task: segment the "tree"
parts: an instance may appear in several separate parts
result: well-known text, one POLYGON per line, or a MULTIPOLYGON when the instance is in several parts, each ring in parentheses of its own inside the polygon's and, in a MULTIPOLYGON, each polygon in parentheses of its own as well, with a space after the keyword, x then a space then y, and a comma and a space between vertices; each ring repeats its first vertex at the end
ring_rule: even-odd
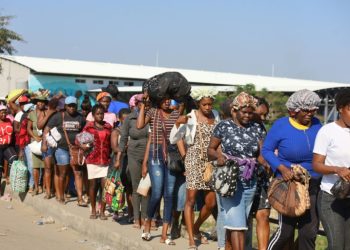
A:
POLYGON ((6 53, 11 55, 16 51, 12 43, 15 41, 24 41, 22 37, 22 36, 11 30, 7 28, 10 23, 11 19, 15 18, 12 16, 0 16, 0 52, 1 54, 6 53))

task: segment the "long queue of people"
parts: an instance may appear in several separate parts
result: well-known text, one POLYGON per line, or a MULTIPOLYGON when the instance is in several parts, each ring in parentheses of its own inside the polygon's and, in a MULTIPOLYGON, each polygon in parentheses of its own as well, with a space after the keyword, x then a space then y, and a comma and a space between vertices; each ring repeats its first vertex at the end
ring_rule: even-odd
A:
POLYGON ((268 131, 264 126, 269 110, 269 103, 264 99, 241 92, 234 99, 224 102, 219 112, 212 108, 218 91, 211 89, 192 90, 193 105, 173 102, 168 97, 152 104, 147 93, 133 95, 128 105, 117 101, 113 86, 108 91, 99 93, 93 108, 88 99, 78 106, 78 99, 73 96, 49 96, 49 92, 42 90, 30 95, 24 90, 11 97, 6 104, 0 104, 0 163, 4 177, 8 179, 10 161, 9 150, 25 161, 29 171, 28 192, 34 196, 45 191, 45 199, 56 198, 63 206, 67 201, 68 177, 73 176, 77 198, 77 205, 83 207, 91 206, 90 219, 107 220, 105 199, 98 202, 98 190, 103 190, 109 170, 114 168, 121 172, 122 182, 125 187, 129 219, 135 229, 142 230, 141 237, 145 242, 153 239, 151 231, 156 229, 162 198, 163 202, 162 228, 160 243, 167 245, 176 245, 176 238, 180 237, 181 222, 185 226, 188 236, 188 249, 197 249, 199 244, 208 244, 208 238, 200 231, 201 225, 212 215, 216 219, 217 249, 244 249, 252 244, 247 232, 251 233, 253 216, 257 220, 256 227, 258 249, 282 249, 288 245, 296 229, 299 230, 298 239, 299 249, 314 249, 320 220, 326 233, 329 249, 350 249, 350 239, 346 234, 350 221, 349 196, 339 200, 330 190, 339 179, 350 181, 350 155, 347 146, 350 141, 350 90, 346 89, 336 94, 335 103, 340 117, 335 121, 323 126, 315 116, 321 101, 317 94, 306 89, 298 91, 291 95, 286 104, 289 115, 276 120, 268 131), (308 193, 311 207, 299 216, 290 216, 280 213, 278 217, 278 230, 270 237, 269 219, 271 207, 268 198, 269 183, 272 177, 281 178, 287 182, 294 178, 292 168, 295 163, 301 166, 310 174, 308 193), (235 181, 235 195, 220 195, 204 178, 208 162, 212 162, 217 167, 224 166, 231 158, 238 162, 238 176, 235 181), (84 166, 71 164, 72 146, 77 144, 85 154, 86 158, 84 166), (170 165, 169 155, 174 145, 183 163, 183 171, 174 171, 170 165), (148 175, 152 186, 146 197, 137 192, 138 184, 148 175), (85 132, 93 138, 90 142, 80 143, 76 136, 85 132), (198 216, 194 217, 194 206, 199 210, 198 216), (40 145, 38 154, 34 149, 36 144, 40 145))

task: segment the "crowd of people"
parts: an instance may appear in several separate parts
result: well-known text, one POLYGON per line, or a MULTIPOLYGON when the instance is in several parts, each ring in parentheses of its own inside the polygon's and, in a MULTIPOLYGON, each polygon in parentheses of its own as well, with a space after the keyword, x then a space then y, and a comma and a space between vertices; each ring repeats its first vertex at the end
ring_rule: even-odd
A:
POLYGON ((9 183, 10 167, 15 156, 24 161, 28 169, 28 193, 34 196, 44 192, 44 199, 55 198, 62 206, 70 199, 69 184, 73 180, 77 199, 77 205, 83 207, 91 206, 90 219, 108 220, 106 202, 101 196, 109 172, 115 168, 119 171, 125 190, 129 220, 135 229, 142 230, 141 237, 144 241, 152 240, 152 230, 156 230, 161 216, 162 228, 160 243, 176 246, 176 239, 180 237, 181 228, 188 232, 188 249, 197 249, 199 244, 208 244, 208 235, 201 233, 201 225, 212 215, 216 222, 217 249, 244 249, 251 246, 252 218, 256 219, 256 233, 259 250, 281 249, 288 246, 297 228, 299 249, 314 249, 320 220, 327 235, 329 249, 350 249, 350 238, 345 235, 350 227, 350 195, 341 200, 334 196, 331 189, 338 180, 350 181, 350 154, 346 145, 350 140, 350 89, 343 90, 336 95, 335 102, 340 117, 335 121, 323 126, 316 116, 321 100, 317 93, 304 89, 291 94, 286 104, 288 116, 277 119, 268 131, 264 126, 270 107, 265 99, 242 92, 221 104, 221 110, 213 110, 216 93, 216 89, 206 88, 191 91, 192 102, 180 103, 166 98, 152 103, 147 92, 132 96, 128 104, 117 101, 118 89, 112 84, 97 95, 96 104, 92 105, 87 97, 82 102, 74 96, 52 95, 45 89, 33 93, 23 90, 11 95, 0 106, 0 178, 9 183), (311 207, 298 217, 278 213, 278 230, 270 237, 269 219, 271 208, 268 198, 268 189, 271 178, 281 178, 287 182, 294 178, 292 168, 296 164, 301 165, 310 175, 308 191, 311 207), (218 168, 233 159, 239 164, 234 195, 222 195, 204 178, 208 161, 218 168), (138 185, 148 174, 152 187, 146 196, 137 193, 138 185), (170 164, 171 150, 175 150, 179 155, 183 168, 175 171, 170 164), (83 152, 85 163, 72 165, 73 149, 76 145, 83 152), (78 139, 85 136, 86 141, 82 142, 78 139), (194 210, 200 212, 195 216, 194 210))

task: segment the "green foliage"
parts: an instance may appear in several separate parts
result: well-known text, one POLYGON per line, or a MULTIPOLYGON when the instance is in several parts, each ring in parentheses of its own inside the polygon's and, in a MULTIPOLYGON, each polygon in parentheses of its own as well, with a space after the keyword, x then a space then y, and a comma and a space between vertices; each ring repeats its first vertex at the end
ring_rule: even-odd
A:
POLYGON ((266 125, 269 128, 273 121, 283 116, 287 115, 287 110, 285 106, 288 96, 281 92, 270 92, 265 88, 260 91, 257 91, 254 84, 250 83, 238 86, 235 92, 222 92, 217 95, 214 106, 215 109, 220 110, 220 104, 229 98, 233 98, 239 93, 243 91, 252 95, 262 97, 266 99, 270 106, 269 119, 266 125))
POLYGON ((12 54, 16 51, 12 43, 14 41, 24 41, 22 37, 22 36, 11 30, 7 28, 10 23, 11 19, 13 19, 13 16, 0 16, 0 53, 6 53, 11 55, 12 54))

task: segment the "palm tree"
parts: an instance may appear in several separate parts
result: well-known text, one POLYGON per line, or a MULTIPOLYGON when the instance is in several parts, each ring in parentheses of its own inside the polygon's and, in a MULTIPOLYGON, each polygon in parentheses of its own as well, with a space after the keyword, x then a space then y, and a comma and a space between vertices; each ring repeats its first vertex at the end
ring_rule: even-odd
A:
POLYGON ((13 41, 24 41, 21 35, 20 35, 13 31, 8 29, 7 27, 10 23, 11 19, 13 19, 13 16, 0 16, 0 54, 5 53, 12 55, 16 51, 12 44, 13 41))

